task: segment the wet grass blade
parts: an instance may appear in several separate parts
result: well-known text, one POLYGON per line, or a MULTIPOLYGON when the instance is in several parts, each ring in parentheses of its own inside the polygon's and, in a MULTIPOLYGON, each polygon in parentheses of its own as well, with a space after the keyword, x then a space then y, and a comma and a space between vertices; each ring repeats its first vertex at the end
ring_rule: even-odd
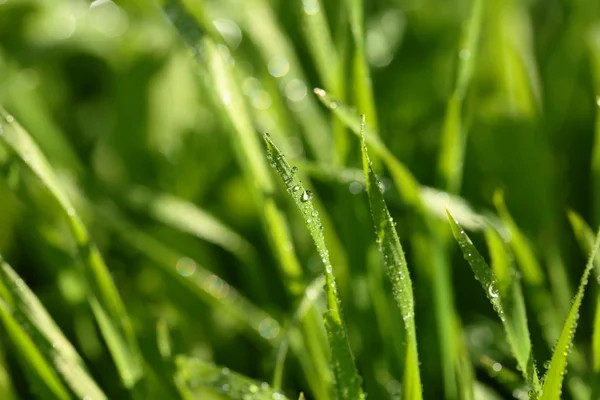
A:
POLYGON ((94 399, 106 399, 105 395, 88 373, 83 361, 73 346, 66 338, 36 296, 12 268, 0 257, 0 283, 3 287, 5 307, 9 309, 10 316, 5 314, 5 318, 14 318, 22 330, 29 337, 48 365, 51 365, 73 393, 80 399, 89 396, 94 399))
POLYGON ((368 197, 379 250, 382 253, 388 276, 392 285, 395 300, 402 313, 406 335, 406 356, 404 368, 403 395, 404 399, 422 399, 422 394, 417 345, 414 312, 414 299, 411 279, 403 250, 396 231, 394 222, 386 205, 381 188, 381 184, 374 173, 369 157, 366 143, 363 135, 362 142, 362 159, 368 197))
POLYGON ((439 156, 438 172, 439 186, 452 193, 459 193, 462 179, 462 169, 464 162, 464 155, 467 137, 467 129, 462 119, 463 103, 470 83, 474 68, 483 17, 483 0, 472 0, 470 16, 465 28, 464 36, 458 55, 458 64, 455 85, 453 92, 447 103, 446 113, 443 126, 440 157, 439 156))
POLYGON ((273 389, 265 382, 259 382, 223 367, 219 367, 213 364, 194 358, 178 356, 175 361, 177 371, 175 380, 184 384, 186 391, 196 396, 195 398, 202 398, 202 393, 197 390, 208 389, 221 395, 222 398, 234 400, 246 399, 267 400, 287 400, 288 398, 282 393, 273 389))
POLYGON ((323 234, 323 228, 318 213, 312 202, 312 192, 306 190, 303 184, 296 175, 297 170, 292 168, 276 145, 270 140, 269 136, 265 134, 265 141, 267 146, 268 156, 271 160, 272 164, 284 182, 287 189, 301 213, 322 261, 325 267, 327 310, 324 317, 332 354, 332 368, 334 372, 337 390, 339 399, 355 400, 365 398, 361 385, 361 379, 356 368, 346 329, 340 300, 338 294, 333 270, 323 234))
POLYGON ((555 347, 549 368, 544 378, 543 392, 541 400, 557 400, 561 398, 562 386, 567 366, 567 358, 571 352, 572 340, 575 333, 579 310, 589 278, 590 273, 594 265, 597 253, 600 246, 600 231, 596 236, 595 242, 580 282, 579 287, 564 325, 558 341, 555 347))
POLYGON ((448 219, 454 236, 460 247, 465 259, 471 267, 476 278, 480 283, 492 305, 500 318, 506 332, 509 344, 526 381, 530 384, 536 395, 540 393, 540 386, 534 361, 522 294, 514 270, 510 262, 510 257, 502 239, 496 232, 490 229, 486 231, 486 235, 494 263, 494 271, 489 267, 484 259, 477 250, 468 236, 448 211, 448 219))
POLYGON ((78 256, 83 267, 82 272, 88 285, 89 293, 88 300, 93 312, 119 372, 123 385, 130 390, 143 378, 143 371, 139 349, 130 320, 107 267, 98 249, 91 241, 86 228, 69 199, 61 188, 51 166, 27 132, 4 110, 0 108, 0 142, 5 143, 36 176, 47 189, 51 195, 58 203, 68 222, 74 239, 78 247, 78 256))

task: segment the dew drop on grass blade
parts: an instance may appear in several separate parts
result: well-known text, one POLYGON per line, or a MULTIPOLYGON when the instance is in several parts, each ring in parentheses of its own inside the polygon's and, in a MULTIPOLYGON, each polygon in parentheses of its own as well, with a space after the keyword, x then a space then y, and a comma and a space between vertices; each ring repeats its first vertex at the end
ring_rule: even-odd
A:
POLYGON ((6 144, 38 178, 52 196, 58 203, 69 224, 73 237, 78 247, 78 256, 82 264, 82 270, 90 291, 88 300, 110 352, 116 365, 125 388, 133 389, 143 376, 143 370, 140 353, 131 322, 108 269, 98 249, 90 239, 86 228, 71 202, 62 189, 52 168, 31 137, 4 109, 0 108, 0 129, 3 133, 0 137, 0 141, 6 144))
POLYGON ((238 400, 242 399, 265 400, 289 400, 284 394, 271 388, 266 382, 259 382, 238 373, 232 371, 225 367, 220 367, 210 363, 194 358, 179 356, 175 358, 176 374, 175 380, 180 383, 179 390, 187 393, 181 395, 186 398, 201 398, 202 392, 198 393, 199 390, 208 389, 219 394, 225 399, 238 400))
POLYGON ((394 222, 387 208, 383 195, 380 182, 374 173, 364 137, 361 136, 362 160, 367 192, 379 251, 382 253, 388 276, 391 282, 395 300, 402 313, 406 335, 406 356, 404 368, 403 399, 422 399, 422 394, 417 346, 416 331, 414 313, 414 300, 412 284, 405 256, 396 231, 394 222))
POLYGON ((446 211, 452 232, 462 252, 465 259, 469 264, 476 278, 480 283, 485 293, 501 320, 506 333, 509 344, 525 379, 534 391, 534 398, 540 391, 540 387, 532 351, 523 298, 514 272, 510 262, 510 257, 500 236, 490 228, 487 232, 487 238, 490 245, 490 252, 494 257, 496 271, 500 274, 498 279, 475 247, 469 237, 448 211, 446 211))
POLYGON ((598 250, 600 246, 600 230, 597 236, 593 248, 582 276, 578 290, 568 314, 558 341, 554 349, 551 361, 550 366, 544 378, 543 392, 540 400, 557 400, 561 398, 562 385, 567 366, 567 359, 571 351, 572 341, 576 328, 579 311, 591 270, 592 270, 598 250))
MULTIPOLYGON (((80 398, 90 396, 94 399, 106 399, 105 395, 88 373, 83 361, 73 346, 66 338, 40 301, 19 276, 0 256, 0 286, 2 286, 1 295, 5 303, 5 311, 10 310, 3 318, 14 318, 22 330, 31 340, 46 362, 51 365, 73 393, 80 398)), ((28 363, 33 361, 26 358, 22 361, 28 363)))
POLYGON ((343 314, 332 267, 322 231, 323 229, 318 212, 314 207, 312 200, 312 192, 306 189, 297 175, 297 170, 291 167, 281 152, 266 133, 265 140, 269 157, 302 215, 322 261, 325 266, 326 285, 325 286, 328 310, 324 313, 324 317, 332 354, 332 363, 339 399, 356 400, 365 398, 361 385, 361 379, 356 368, 353 355, 350 346, 347 332, 343 318, 343 314))

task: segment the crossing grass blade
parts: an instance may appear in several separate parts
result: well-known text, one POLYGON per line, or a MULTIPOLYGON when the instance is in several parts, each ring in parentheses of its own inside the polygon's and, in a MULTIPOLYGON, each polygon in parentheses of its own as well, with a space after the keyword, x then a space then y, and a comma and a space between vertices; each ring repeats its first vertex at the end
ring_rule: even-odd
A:
MULTIPOLYGON (((83 361, 73 346, 66 338, 38 299, 35 295, 18 275, 0 256, 0 285, 2 285, 2 297, 4 302, 3 313, 3 319, 12 318, 18 325, 23 334, 27 335, 40 353, 47 364, 53 368, 66 384, 72 393, 79 398, 107 399, 105 395, 88 373, 83 361)), ((30 362, 26 358, 23 362, 30 362)))
POLYGON ((222 396, 222 398, 234 400, 246 399, 267 400, 287 400, 288 398, 282 393, 273 389, 265 382, 260 382, 247 377, 223 367, 219 367, 213 364, 194 358, 179 356, 175 358, 176 370, 176 381, 183 383, 185 390, 195 398, 202 398, 203 393, 198 391, 204 389, 208 389, 222 396))
POLYGON ((594 265, 597 253, 600 246, 600 230, 596 237, 594 245, 583 273, 577 293, 575 297, 559 338, 554 350, 549 368, 544 378, 543 392, 540 400, 557 400, 561 398, 562 386, 567 366, 567 358, 571 351, 572 342, 575 331, 580 308, 590 273, 594 265))
POLYGON ((458 65, 454 90, 448 101, 444 120, 438 169, 439 186, 452 193, 459 193, 462 177, 462 171, 467 135, 467 129, 463 121, 463 103, 470 83, 474 68, 483 17, 483 0, 472 0, 470 16, 465 28, 464 36, 458 56, 458 65))
POLYGON ((326 282, 325 286, 328 310, 324 314, 325 325, 327 330, 332 356, 332 368, 334 372, 338 398, 347 400, 364 399, 365 397, 361 387, 361 379, 356 368, 346 329, 334 274, 325 240, 322 232, 323 228, 319 215, 312 202, 312 192, 306 190, 303 184, 297 176, 296 171, 289 164, 282 153, 272 141, 269 136, 264 135, 270 161, 284 182, 287 190, 293 198, 295 203, 302 215, 325 268, 325 274, 326 282))
POLYGON ((422 395, 414 313, 414 300, 412 284, 405 256, 396 231, 394 222, 384 200, 380 182, 376 176, 369 157, 366 143, 363 136, 361 142, 362 146, 362 159, 367 191, 376 238, 380 253, 382 253, 388 276, 392 285, 395 300, 402 313, 406 335, 406 356, 404 368, 403 389, 403 398, 408 399, 421 399, 422 395))
POLYGON ((469 237, 452 216, 448 211, 448 218, 452 232, 466 260, 473 270, 475 277, 480 283, 492 305, 500 318, 506 332, 508 341, 524 378, 533 389, 534 399, 541 393, 541 389, 535 366, 526 316, 525 307, 520 287, 517 281, 514 269, 511 265, 510 257, 502 239, 495 231, 488 229, 486 234, 494 264, 494 271, 489 267, 484 259, 477 250, 469 237))
MULTIPOLYGON (((596 398, 600 396, 600 294, 596 289, 595 296, 595 308, 592 337, 592 371, 595 378, 592 386, 593 394, 592 398, 596 398)), ((594 234, 592 230, 582 217, 573 211, 568 211, 568 217, 577 240, 581 249, 585 254, 589 254, 593 250, 594 242, 594 234)), ((596 279, 600 281, 600 260, 597 256, 594 261, 596 279)))
POLYGON ((4 109, 0 108, 0 143, 6 144, 41 182, 59 205, 64 215, 67 220, 78 249, 78 257, 82 265, 82 273, 88 285, 89 294, 88 300, 98 324, 118 370, 123 384, 127 388, 132 390, 143 377, 143 369, 138 344, 130 320, 107 267, 99 251, 90 238, 86 228, 69 199, 61 188, 51 166, 27 132, 4 109))

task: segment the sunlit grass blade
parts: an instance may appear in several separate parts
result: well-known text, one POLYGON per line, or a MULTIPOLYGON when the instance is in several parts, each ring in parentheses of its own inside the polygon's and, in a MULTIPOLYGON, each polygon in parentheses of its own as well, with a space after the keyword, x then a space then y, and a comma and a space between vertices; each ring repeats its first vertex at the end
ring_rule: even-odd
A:
POLYGON ((267 400, 287 400, 288 398, 282 393, 271 388, 266 382, 260 382, 247 377, 223 367, 219 367, 213 364, 194 358, 178 356, 175 360, 177 370, 175 379, 185 384, 186 390, 201 397, 194 397, 201 399, 202 392, 198 393, 198 390, 209 389, 214 392, 220 394, 222 398, 234 400, 246 399, 267 400))
POLYGON ((324 317, 332 354, 332 363, 339 399, 365 399, 361 386, 361 379, 356 368, 346 329, 340 300, 338 295, 333 268, 330 261, 329 252, 326 246, 319 215, 312 202, 312 193, 306 189, 296 174, 296 170, 291 167, 284 156, 266 134, 265 139, 269 157, 273 165, 284 182, 287 189, 301 213, 322 261, 325 267, 326 282, 325 286, 328 310, 324 313, 324 317))
POLYGON ((594 245, 581 279, 579 287, 557 343, 554 350, 549 368, 544 378, 543 392, 541 400, 557 400, 561 398, 562 386, 567 366, 567 358, 571 351, 573 337, 575 333, 579 311, 589 277, 591 271, 594 265, 597 253, 600 246, 600 231, 596 236, 594 245))
POLYGON ((534 360, 525 311, 525 306, 515 273, 510 263, 510 257, 501 238, 497 233, 490 229, 486 233, 494 263, 494 271, 489 267, 484 259, 477 250, 468 236, 448 211, 448 217, 454 237, 458 243, 465 258, 473 270, 475 277, 480 283, 492 305, 500 318, 505 329, 509 344, 526 381, 530 384, 536 395, 540 393, 540 387, 534 360))
POLYGON ((412 283, 403 250, 396 231, 394 222, 387 208, 380 185, 381 185, 373 170, 369 157, 366 143, 363 136, 361 143, 362 151, 363 168, 365 176, 366 186, 376 237, 380 252, 382 253, 388 276, 392 285, 395 300, 402 313, 406 335, 406 356, 404 370, 403 395, 405 399, 418 399, 422 398, 421 382, 419 368, 414 311, 414 300, 412 283))
MULTIPOLYGON (((592 337, 592 370, 595 378, 592 387, 594 394, 593 398, 600 396, 600 294, 596 289, 595 296, 595 308, 592 337)), ((593 250, 594 242, 594 234, 592 230, 582 217, 573 211, 568 211, 568 217, 577 240, 582 250, 585 254, 589 254, 593 250)), ((600 282, 600 259, 595 257, 594 262, 596 279, 600 282)))
POLYGON ((373 131, 363 126, 355 111, 339 101, 331 98, 324 90, 318 88, 313 90, 324 105, 330 109, 344 124, 359 137, 363 137, 371 150, 377 153, 388 169, 396 186, 403 204, 411 208, 414 225, 410 238, 411 244, 414 249, 416 262, 423 266, 427 271, 425 275, 436 294, 433 298, 436 323, 439 332, 438 336, 446 399, 453 400, 457 398, 456 374, 457 360, 456 339, 458 318, 455 313, 453 294, 449 270, 450 266, 445 249, 445 244, 442 240, 431 216, 427 213, 420 194, 420 184, 403 163, 398 160, 373 131))
POLYGON ((78 257, 82 265, 82 273, 88 285, 89 293, 88 300, 98 324, 116 365, 125 388, 131 389, 143 378, 143 371, 139 349, 135 335, 130 320, 107 267, 98 249, 91 241, 86 228, 71 202, 60 186, 51 166, 27 132, 4 110, 0 108, 0 131, 4 131, 0 138, 0 142, 4 142, 39 179, 51 195, 58 203, 68 222, 74 239, 78 247, 78 257))
POLYGON ((83 361, 73 346, 66 338, 36 296, 12 268, 0 257, 0 283, 3 287, 3 297, 7 307, 11 309, 11 317, 15 318, 23 331, 29 336, 36 347, 44 357, 45 361, 49 363, 77 397, 82 398, 89 396, 94 399, 106 399, 105 395, 88 373, 83 361))
POLYGON ((484 0, 472 0, 470 16, 466 25, 458 57, 458 65, 454 90, 448 101, 443 127, 440 156, 439 155, 438 172, 439 186, 452 193, 459 193, 462 179, 462 170, 464 162, 464 155, 467 137, 467 129, 463 120, 463 103, 473 74, 483 17, 483 10, 484 0))

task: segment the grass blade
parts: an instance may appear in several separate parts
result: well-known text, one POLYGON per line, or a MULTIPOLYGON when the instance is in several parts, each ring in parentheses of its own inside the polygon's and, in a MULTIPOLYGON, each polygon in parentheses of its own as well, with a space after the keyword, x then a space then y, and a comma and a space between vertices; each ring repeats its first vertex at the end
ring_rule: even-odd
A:
POLYGON ((498 234, 490 229, 486 233, 486 237, 491 245, 490 251, 494 258, 495 268, 493 272, 475 247, 471 240, 448 211, 448 219, 454 236, 459 245, 464 256, 474 272, 475 277, 480 283, 492 305, 501 320, 507 335, 508 342, 526 381, 530 384, 536 395, 541 391, 533 357, 523 298, 512 267, 509 260, 509 255, 501 238, 498 234))
POLYGON ((550 366, 544 378, 543 392, 541 400, 556 400, 560 399, 564 377, 567 365, 567 361, 576 327, 580 307, 591 270, 592 270, 600 244, 600 231, 596 236, 595 243, 582 276, 579 287, 571 308, 565 322, 551 360, 550 366))
POLYGON ((402 313, 405 327, 407 344, 404 374, 403 395, 405 399, 422 399, 422 394, 418 355, 414 314, 414 299, 411 279, 403 250, 398 237, 393 220, 387 208, 379 182, 374 172, 369 157, 366 143, 363 135, 362 142, 362 159, 367 191, 377 242, 384 259, 388 276, 391 281, 395 300, 402 313))
POLYGON ((29 135, 5 110, 0 108, 0 142, 4 142, 38 178, 57 202, 66 217, 74 239, 78 247, 78 256, 83 266, 83 274, 90 290, 88 300, 120 375, 122 382, 126 388, 131 389, 143 378, 143 371, 139 349, 130 320, 115 286, 109 271, 97 247, 91 241, 86 228, 69 199, 61 188, 51 167, 44 156, 29 135))
POLYGON ((21 328, 32 340, 37 349, 39 349, 44 358, 53 368, 77 397, 82 398, 89 396, 94 399, 106 399, 105 395, 88 373, 83 361, 72 345, 66 338, 35 295, 11 267, 0 257, 0 281, 8 295, 4 300, 12 310, 11 314, 18 322, 21 328))
POLYGON ((269 157, 284 182, 288 191, 292 196, 295 203, 302 215, 325 268, 326 286, 325 284, 328 310, 324 313, 324 317, 332 354, 332 362, 339 399, 345 399, 352 400, 365 398, 361 385, 361 379, 356 368, 349 342, 347 332, 343 318, 343 314, 328 250, 326 246, 318 213, 312 202, 312 192, 308 191, 296 175, 296 171, 289 164, 282 153, 270 139, 268 135, 264 135, 269 157))
POLYGON ((259 382, 223 367, 219 367, 213 364, 194 358, 178 356, 175 360, 177 370, 175 379, 184 384, 187 391, 193 394, 197 394, 196 398, 203 398, 201 393, 195 393, 200 389, 210 389, 215 392, 220 394, 225 399, 237 400, 241 399, 272 400, 287 400, 288 398, 283 394, 273 389, 265 382, 259 382))

